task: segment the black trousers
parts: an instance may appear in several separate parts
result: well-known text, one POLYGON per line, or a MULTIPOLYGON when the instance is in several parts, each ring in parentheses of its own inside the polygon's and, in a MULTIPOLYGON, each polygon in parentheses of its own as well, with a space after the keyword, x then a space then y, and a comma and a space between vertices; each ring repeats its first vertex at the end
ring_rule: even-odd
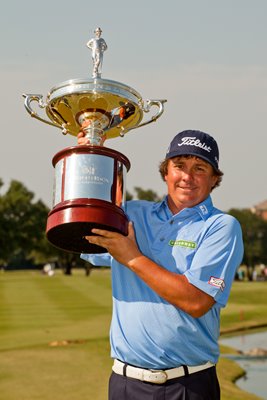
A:
POLYGON ((215 367, 212 367, 205 370, 192 374, 178 378, 173 379, 168 381, 164 384, 154 384, 130 378, 116 374, 113 372, 110 378, 109 385, 109 400, 220 400, 220 389, 215 367))

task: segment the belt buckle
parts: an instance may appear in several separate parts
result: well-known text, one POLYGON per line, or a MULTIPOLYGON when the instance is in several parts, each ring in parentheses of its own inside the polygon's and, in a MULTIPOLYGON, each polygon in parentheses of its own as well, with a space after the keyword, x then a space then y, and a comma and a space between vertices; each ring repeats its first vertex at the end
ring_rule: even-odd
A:
POLYGON ((163 370, 148 370, 147 379, 146 376, 144 376, 144 380, 146 380, 149 382, 157 384, 163 384, 167 381, 168 377, 167 373, 163 370))

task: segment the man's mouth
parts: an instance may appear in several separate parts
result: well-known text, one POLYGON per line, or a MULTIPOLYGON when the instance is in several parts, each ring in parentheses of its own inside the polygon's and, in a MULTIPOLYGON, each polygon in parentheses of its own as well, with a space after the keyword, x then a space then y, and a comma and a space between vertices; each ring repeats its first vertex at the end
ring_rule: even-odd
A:
POLYGON ((179 189, 186 191, 191 191, 197 189, 194 187, 185 187, 179 186, 178 185, 179 189))

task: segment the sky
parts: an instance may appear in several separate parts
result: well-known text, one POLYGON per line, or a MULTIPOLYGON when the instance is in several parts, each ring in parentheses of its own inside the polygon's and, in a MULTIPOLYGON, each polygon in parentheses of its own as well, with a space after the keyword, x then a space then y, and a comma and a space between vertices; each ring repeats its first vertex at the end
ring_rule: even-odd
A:
MULTIPOLYGON (((32 0, 10 0, 2 4, 0 19, 1 50, 0 73, 1 94, 0 99, 1 120, 0 177, 4 182, 3 193, 13 179, 20 181, 41 200, 51 208, 54 170, 51 160, 58 151, 76 144, 76 138, 70 135, 64 136, 59 129, 50 126, 30 117, 24 107, 23 93, 43 94, 45 100, 50 89, 67 80, 78 78, 91 78, 92 70, 91 53, 86 46, 87 41, 94 36, 94 28, 101 27, 108 49, 104 54, 102 78, 114 80, 130 86, 140 93, 143 99, 166 99, 165 111, 158 121, 117 138, 106 141, 104 146, 114 148, 127 156, 131 162, 131 168, 127 175, 127 190, 133 194, 135 187, 154 190, 159 196, 165 194, 166 188, 158 172, 159 162, 164 159, 169 143, 178 132, 187 129, 202 130, 214 136, 220 148, 220 168, 224 173, 222 184, 212 194, 214 204, 225 212, 231 208, 251 208, 267 199, 266 151, 267 147, 267 26, 266 22, 267 0, 170 0, 100 1, 32 0)), ((43 117, 43 110, 33 107, 43 117)))

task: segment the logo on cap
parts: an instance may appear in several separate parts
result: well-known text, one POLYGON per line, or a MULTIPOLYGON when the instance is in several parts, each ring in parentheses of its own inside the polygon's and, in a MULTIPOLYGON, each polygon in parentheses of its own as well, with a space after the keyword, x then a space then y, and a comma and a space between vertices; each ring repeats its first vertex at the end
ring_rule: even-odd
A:
POLYGON ((198 139, 195 138, 197 137, 183 137, 185 138, 181 138, 181 143, 178 143, 178 146, 184 146, 182 145, 193 146, 198 147, 208 152, 212 152, 210 151, 212 150, 210 146, 207 146, 205 142, 203 143, 198 139))

